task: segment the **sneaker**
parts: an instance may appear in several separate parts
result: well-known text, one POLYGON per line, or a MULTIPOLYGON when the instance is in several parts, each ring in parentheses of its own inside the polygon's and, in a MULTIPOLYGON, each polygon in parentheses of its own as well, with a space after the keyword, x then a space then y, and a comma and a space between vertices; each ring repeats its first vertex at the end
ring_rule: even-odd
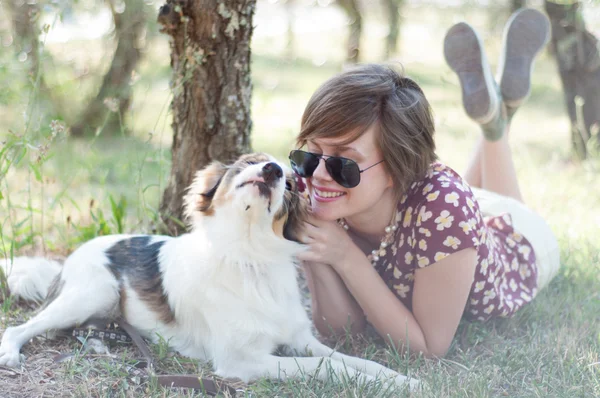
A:
POLYGON ((543 49, 550 39, 550 23, 546 15, 534 9, 524 8, 514 13, 505 26, 501 56, 498 67, 498 78, 502 98, 507 107, 510 117, 528 96, 531 88, 531 76, 534 58, 543 49))
POLYGON ((487 139, 496 140, 500 138, 504 131, 504 118, 501 111, 501 98, 496 84, 493 78, 490 67, 487 61, 481 40, 473 28, 468 23, 460 22, 449 29, 444 40, 444 54, 446 61, 450 67, 457 75, 461 84, 463 107, 468 116, 483 127, 484 133, 487 139))
POLYGON ((450 67, 458 76, 462 90, 463 107, 468 116, 480 124, 488 123, 494 118, 500 102, 495 94, 495 84, 483 48, 480 38, 472 27, 466 23, 460 22, 449 29, 444 40, 444 54, 446 61, 450 67))

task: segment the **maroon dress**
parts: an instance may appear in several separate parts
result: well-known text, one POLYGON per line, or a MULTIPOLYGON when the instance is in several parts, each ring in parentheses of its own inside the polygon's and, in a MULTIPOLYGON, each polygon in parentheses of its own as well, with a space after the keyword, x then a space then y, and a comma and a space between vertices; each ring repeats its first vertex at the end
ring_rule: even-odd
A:
POLYGON ((529 241, 513 228, 510 215, 484 216, 468 184, 451 168, 437 162, 432 164, 427 174, 422 180, 414 182, 402 197, 398 206, 397 223, 393 241, 379 257, 374 266, 387 285, 411 312, 415 270, 429 266, 454 253, 467 248, 475 248, 477 252, 477 263, 474 280, 465 310, 466 318, 484 321, 496 316, 509 317, 525 304, 533 299, 537 292, 537 270, 535 253, 529 241))
POLYGON ((477 252, 477 263, 474 280, 465 311, 466 317, 483 321, 498 316, 509 317, 537 294, 537 271, 535 254, 529 241, 513 229, 510 215, 484 216, 468 184, 452 169, 440 163, 434 163, 423 180, 414 182, 399 203, 394 243, 387 248, 387 252, 375 263, 376 269, 388 286, 411 311, 415 269, 429 266, 451 254, 467 248, 475 248, 477 252))

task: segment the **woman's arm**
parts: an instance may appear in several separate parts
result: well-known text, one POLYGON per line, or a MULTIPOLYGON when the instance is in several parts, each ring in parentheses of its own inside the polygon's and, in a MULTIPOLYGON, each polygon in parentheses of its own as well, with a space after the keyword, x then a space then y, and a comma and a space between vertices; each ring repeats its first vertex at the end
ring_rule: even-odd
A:
POLYGON ((328 336, 334 334, 344 334, 348 326, 350 330, 353 334, 363 331, 366 324, 365 316, 361 308, 349 292, 341 278, 331 266, 322 263, 304 262, 304 268, 312 300, 312 312, 313 322, 321 335, 328 336))
POLYGON ((353 304, 354 300, 368 319, 383 337, 400 346, 408 345, 413 352, 421 352, 428 356, 442 356, 447 352, 465 308, 473 281, 477 260, 476 250, 472 247, 460 250, 425 268, 416 270, 412 295, 413 309, 412 314, 388 287, 364 254, 351 240, 343 229, 333 222, 311 220, 312 224, 307 226, 306 235, 301 240, 308 245, 308 250, 298 255, 300 259, 311 264, 308 268, 311 273, 309 283, 317 313, 314 319, 319 331, 328 331, 329 325, 319 324, 324 316, 331 325, 342 329, 347 325, 348 317, 359 326, 362 322, 359 309, 353 304))
POLYGON ((397 345, 407 347, 414 352, 421 352, 427 356, 444 356, 451 343, 463 313, 473 280, 476 264, 476 252, 474 248, 468 248, 455 253, 434 264, 416 271, 413 295, 413 314, 409 311, 387 286, 364 255, 356 253, 347 257, 355 261, 345 260, 345 264, 341 262, 334 266, 352 295, 365 313, 367 318, 383 337, 397 345))

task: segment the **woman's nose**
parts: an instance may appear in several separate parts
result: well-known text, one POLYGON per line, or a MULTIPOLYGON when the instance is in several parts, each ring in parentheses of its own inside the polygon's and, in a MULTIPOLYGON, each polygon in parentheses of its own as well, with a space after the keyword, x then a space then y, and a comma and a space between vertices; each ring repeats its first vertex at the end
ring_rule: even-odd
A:
POLYGON ((313 178, 317 178, 319 180, 330 181, 331 177, 329 173, 326 168, 325 161, 323 158, 321 158, 317 167, 313 173, 313 178))

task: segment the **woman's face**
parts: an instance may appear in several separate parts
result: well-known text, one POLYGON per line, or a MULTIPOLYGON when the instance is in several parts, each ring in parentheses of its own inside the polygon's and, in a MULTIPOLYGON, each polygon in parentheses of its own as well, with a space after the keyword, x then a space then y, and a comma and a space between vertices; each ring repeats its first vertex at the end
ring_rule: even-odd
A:
MULTIPOLYGON (((385 167, 385 163, 381 163, 361 173, 359 184, 353 188, 346 188, 340 185, 332 179, 326 168, 324 159, 321 159, 311 178, 307 179, 307 184, 311 200, 313 213, 317 218, 330 221, 342 218, 348 218, 372 210, 386 191, 391 191, 393 183, 385 167)), ((351 159, 356 162, 361 170, 365 169, 383 160, 382 154, 378 147, 376 139, 376 126, 372 126, 367 130, 356 140, 346 145, 339 145, 345 139, 337 138, 316 139, 307 143, 307 151, 330 156, 339 156, 351 159)))

